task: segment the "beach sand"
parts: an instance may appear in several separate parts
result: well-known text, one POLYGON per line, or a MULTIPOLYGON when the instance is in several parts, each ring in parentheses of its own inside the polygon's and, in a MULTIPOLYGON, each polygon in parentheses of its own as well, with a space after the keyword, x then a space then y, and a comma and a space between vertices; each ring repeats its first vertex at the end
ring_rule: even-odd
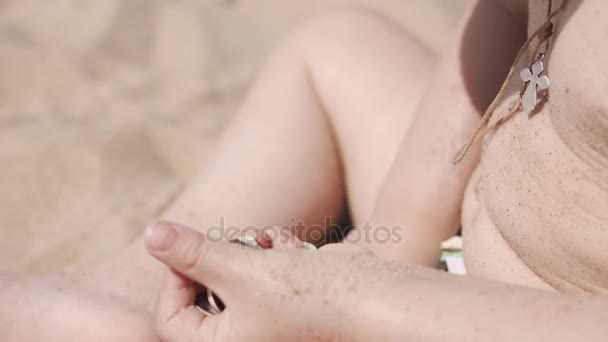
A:
MULTIPOLYGON (((351 2, 335 0, 285 1, 279 0, 175 0, 0 0, 0 191, 0 271, 50 271, 64 269, 101 260, 134 239, 176 196, 208 155, 263 61, 282 35, 314 15, 351 2)), ((466 0, 366 0, 358 1, 388 13, 437 51, 444 49, 466 0)))

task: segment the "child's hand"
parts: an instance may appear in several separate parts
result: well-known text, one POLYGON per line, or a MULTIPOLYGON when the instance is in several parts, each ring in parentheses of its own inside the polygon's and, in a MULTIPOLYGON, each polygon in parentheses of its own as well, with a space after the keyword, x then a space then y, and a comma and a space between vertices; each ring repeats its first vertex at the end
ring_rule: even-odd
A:
POLYGON ((343 325, 347 322, 353 325, 352 317, 344 317, 345 313, 354 311, 345 307, 361 301, 361 292, 373 287, 374 281, 369 279, 370 269, 379 259, 358 246, 332 245, 319 251, 308 251, 301 249, 279 249, 259 250, 225 242, 213 243, 206 240, 204 235, 185 227, 167 223, 158 223, 150 229, 146 244, 150 254, 171 268, 167 273, 158 306, 157 327, 159 335, 166 341, 289 341, 331 340, 344 337, 353 329, 343 325), (225 312, 212 316, 206 316, 193 305, 198 283, 207 286, 222 299, 226 306, 225 312), (365 262, 356 262, 361 257, 365 262))

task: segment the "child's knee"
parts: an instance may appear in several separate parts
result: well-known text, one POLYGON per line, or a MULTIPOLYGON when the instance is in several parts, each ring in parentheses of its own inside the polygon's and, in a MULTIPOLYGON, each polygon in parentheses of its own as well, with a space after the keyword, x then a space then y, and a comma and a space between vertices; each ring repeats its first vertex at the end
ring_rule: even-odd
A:
POLYGON ((391 37, 397 37, 402 42, 410 42, 419 49, 421 43, 405 30, 396 22, 381 12, 374 9, 359 5, 350 5, 335 9, 310 20, 292 32, 284 39, 282 44, 308 52, 321 53, 334 53, 331 51, 338 51, 342 53, 347 53, 353 49, 365 48, 377 39, 390 41, 391 37))

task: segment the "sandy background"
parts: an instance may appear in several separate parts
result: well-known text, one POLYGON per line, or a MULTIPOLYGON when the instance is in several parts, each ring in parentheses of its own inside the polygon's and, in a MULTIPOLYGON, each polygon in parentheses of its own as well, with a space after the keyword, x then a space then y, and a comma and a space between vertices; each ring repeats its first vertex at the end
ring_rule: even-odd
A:
MULTIPOLYGON (((54 270, 98 260, 127 244, 171 201, 195 171, 199 162, 211 149, 264 59, 278 39, 293 27, 320 12, 350 2, 335 0, 0 0, 0 192, 0 270, 54 270)), ((359 0, 388 13, 438 51, 445 46, 465 0, 359 0)))

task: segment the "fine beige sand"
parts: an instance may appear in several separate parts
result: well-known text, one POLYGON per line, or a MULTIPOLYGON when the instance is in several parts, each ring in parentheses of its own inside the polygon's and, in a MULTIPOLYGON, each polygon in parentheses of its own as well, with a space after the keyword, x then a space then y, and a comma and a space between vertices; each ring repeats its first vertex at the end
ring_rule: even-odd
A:
MULTIPOLYGON (((183 187, 210 150, 235 109, 265 57, 279 38, 295 26, 316 14, 350 2, 337 0, 173 0, 0 0, 0 271, 41 271, 62 269, 102 259, 135 238, 183 187)), ((360 2, 387 12, 438 52, 445 47, 465 0, 366 0, 360 2)))

